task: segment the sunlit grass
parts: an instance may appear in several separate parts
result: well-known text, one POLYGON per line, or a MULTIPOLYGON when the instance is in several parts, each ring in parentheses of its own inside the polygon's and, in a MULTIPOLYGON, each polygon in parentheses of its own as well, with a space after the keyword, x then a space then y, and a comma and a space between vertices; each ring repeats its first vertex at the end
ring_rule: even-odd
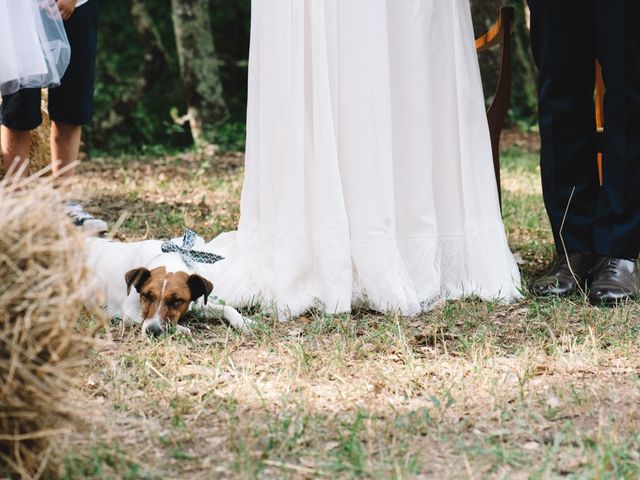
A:
MULTIPOLYGON (((92 428, 72 436, 65 478, 542 478, 637 478, 640 474, 639 360, 640 308, 636 304, 613 310, 595 309, 578 296, 569 301, 528 299, 510 306, 473 300, 450 302, 418 318, 402 318, 361 310, 349 315, 328 316, 314 311, 289 323, 279 323, 268 315, 256 316, 257 326, 251 335, 241 335, 220 322, 191 319, 192 337, 167 337, 151 342, 139 336, 137 329, 115 325, 105 333, 103 347, 94 359, 83 394, 89 409, 97 412, 92 428)), ((217 168, 214 161, 191 158, 149 161, 124 159, 100 163, 83 171, 81 187, 90 192, 95 207, 113 221, 127 208, 131 212, 118 237, 128 239, 177 236, 186 222, 207 238, 236 226, 242 171, 237 158, 217 168)), ((511 150, 504 158, 504 213, 509 239, 527 280, 536 276, 553 256, 549 229, 541 199, 536 155, 511 150)))

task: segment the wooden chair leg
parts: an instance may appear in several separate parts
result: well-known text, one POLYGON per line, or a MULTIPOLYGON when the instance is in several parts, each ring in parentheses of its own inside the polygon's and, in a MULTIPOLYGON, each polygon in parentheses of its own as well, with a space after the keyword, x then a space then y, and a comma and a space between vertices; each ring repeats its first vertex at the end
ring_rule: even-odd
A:
POLYGON ((500 12, 502 33, 501 31, 501 62, 499 79, 494 99, 487 113, 493 153, 494 168, 500 202, 502 206, 502 197, 500 171, 500 140, 506 116, 510 107, 512 88, 512 31, 515 15, 515 11, 513 7, 503 7, 500 12))
POLYGON ((597 131, 598 153, 598 165, 599 183, 601 187, 604 185, 603 166, 603 156, 602 152, 603 142, 604 120, 604 102, 605 88, 602 70, 600 63, 596 61, 596 92, 595 96, 596 104, 596 121, 597 131))

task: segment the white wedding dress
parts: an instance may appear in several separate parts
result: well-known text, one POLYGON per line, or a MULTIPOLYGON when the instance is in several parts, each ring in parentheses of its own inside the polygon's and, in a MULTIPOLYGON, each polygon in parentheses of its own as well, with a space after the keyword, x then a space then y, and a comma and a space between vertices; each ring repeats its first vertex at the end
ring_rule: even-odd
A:
POLYGON ((0 94, 5 95, 12 94, 22 88, 37 88, 58 86, 69 64, 71 52, 61 16, 55 0, 0 0, 0 94))
POLYGON ((430 308, 436 301, 475 295, 488 300, 510 301, 519 298, 520 274, 508 246, 501 217, 492 167, 492 156, 468 0, 253 0, 251 37, 245 178, 238 231, 219 235, 206 248, 226 257, 215 266, 214 293, 235 307, 255 303, 295 316, 314 306, 330 313, 347 311, 360 303, 378 311, 394 310, 410 316, 430 308))

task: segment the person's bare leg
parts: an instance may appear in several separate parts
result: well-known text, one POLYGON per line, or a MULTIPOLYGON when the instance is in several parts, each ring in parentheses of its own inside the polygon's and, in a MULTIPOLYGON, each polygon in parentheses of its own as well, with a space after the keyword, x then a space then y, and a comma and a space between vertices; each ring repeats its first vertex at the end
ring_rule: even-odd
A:
POLYGON ((53 175, 60 181, 64 181, 73 175, 75 169, 67 167, 78 160, 81 138, 81 126, 68 124, 60 122, 52 122, 51 127, 51 150, 53 162, 53 175))
MULTIPOLYGON (((59 187, 70 186, 65 184, 69 179, 73 177, 75 168, 69 166, 78 160, 81 138, 81 126, 57 122, 52 122, 51 129, 51 148, 53 163, 53 173, 56 185, 59 187)), ((107 231, 108 227, 107 223, 100 219, 94 217, 83 209, 81 205, 77 201, 71 200, 66 205, 67 214, 75 221, 76 225, 88 231, 99 233, 103 233, 107 231)))
POLYGON ((10 169, 15 174, 22 169, 22 177, 28 176, 28 158, 31 145, 31 132, 19 130, 11 129, 3 125, 0 128, 0 142, 2 146, 2 153, 4 168, 7 173, 10 169))

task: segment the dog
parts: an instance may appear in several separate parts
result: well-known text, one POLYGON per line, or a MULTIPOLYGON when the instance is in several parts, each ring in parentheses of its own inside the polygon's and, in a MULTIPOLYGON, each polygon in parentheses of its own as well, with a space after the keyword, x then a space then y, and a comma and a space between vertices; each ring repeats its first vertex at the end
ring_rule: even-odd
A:
POLYGON ((120 318, 126 322, 134 322, 142 325, 142 333, 151 336, 162 335, 175 327, 177 333, 190 334, 190 329, 179 324, 189 310, 207 313, 220 313, 233 328, 245 331, 251 322, 231 307, 208 301, 213 289, 211 265, 222 258, 210 253, 191 250, 196 244, 204 248, 204 241, 190 231, 185 231, 182 247, 177 244, 178 240, 167 242, 152 240, 129 243, 121 243, 98 238, 87 238, 88 267, 92 277, 94 296, 104 299, 107 315, 112 318, 120 318))

